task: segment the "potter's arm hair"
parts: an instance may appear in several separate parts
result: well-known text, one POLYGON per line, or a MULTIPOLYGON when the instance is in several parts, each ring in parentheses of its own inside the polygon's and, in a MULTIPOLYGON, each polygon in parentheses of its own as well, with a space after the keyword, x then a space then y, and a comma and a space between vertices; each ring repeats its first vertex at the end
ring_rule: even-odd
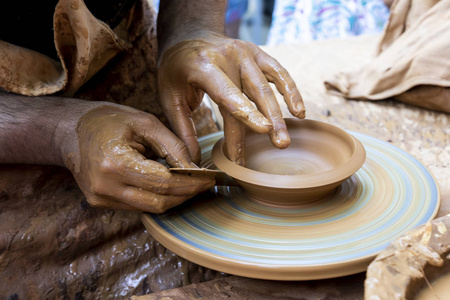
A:
POLYGON ((70 126, 76 126, 75 120, 72 120, 70 116, 79 109, 78 105, 84 106, 83 104, 75 103, 77 100, 58 97, 29 97, 0 91, 0 163, 14 163, 35 164, 64 165, 61 154, 61 149, 64 145, 65 134, 70 131, 70 126))
POLYGON ((161 53, 171 46, 184 39, 185 36, 195 37, 196 36, 201 37, 202 31, 213 31, 222 34, 224 33, 225 13, 227 0, 161 0, 159 9, 158 18, 157 31, 159 50, 161 53))

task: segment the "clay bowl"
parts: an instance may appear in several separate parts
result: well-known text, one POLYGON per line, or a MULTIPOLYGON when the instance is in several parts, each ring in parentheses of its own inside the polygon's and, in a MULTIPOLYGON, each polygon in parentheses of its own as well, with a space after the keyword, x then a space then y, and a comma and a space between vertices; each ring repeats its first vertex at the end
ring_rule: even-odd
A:
POLYGON ((223 138, 216 143, 212 151, 212 159, 217 168, 231 176, 242 188, 247 195, 255 200, 274 206, 293 206, 307 203, 324 198, 335 190, 341 183, 352 175, 363 165, 366 155, 363 145, 349 133, 328 123, 307 119, 302 120, 290 118, 285 119, 292 142, 288 148, 281 150, 274 147, 267 136, 250 132, 246 136, 245 153, 246 167, 240 166, 230 161, 227 156, 223 138))

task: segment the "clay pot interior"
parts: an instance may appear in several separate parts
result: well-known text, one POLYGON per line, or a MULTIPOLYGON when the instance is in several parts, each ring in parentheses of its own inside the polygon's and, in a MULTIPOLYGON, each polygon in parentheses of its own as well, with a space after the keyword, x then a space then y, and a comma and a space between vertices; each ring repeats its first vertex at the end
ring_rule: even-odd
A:
POLYGON ((246 134, 245 149, 246 168, 230 162, 226 154, 226 149, 223 138, 216 143, 212 152, 212 158, 215 165, 237 181, 247 194, 252 198, 270 205, 292 206, 322 199, 335 190, 342 182, 353 174, 363 165, 366 156, 364 148, 360 142, 346 131, 327 123, 308 119, 303 120, 287 118, 286 122, 291 139, 291 143, 288 148, 281 150, 274 147, 267 136, 250 132, 246 134))

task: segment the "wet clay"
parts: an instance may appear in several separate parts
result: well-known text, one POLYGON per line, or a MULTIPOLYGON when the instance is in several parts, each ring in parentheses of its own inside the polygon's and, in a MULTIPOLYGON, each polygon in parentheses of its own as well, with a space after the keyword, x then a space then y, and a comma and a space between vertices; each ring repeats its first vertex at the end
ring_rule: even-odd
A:
POLYGON ((191 161, 187 150, 179 139, 154 116, 133 109, 108 106, 100 106, 83 115, 78 124, 78 147, 72 151, 80 154, 77 162, 76 155, 72 156, 74 162, 68 165, 81 166, 77 168, 70 167, 80 187, 86 196, 89 203, 98 207, 105 207, 119 209, 138 210, 159 213, 179 204, 196 194, 214 185, 214 180, 206 177, 192 176, 171 173, 165 166, 143 155, 147 149, 151 149, 171 166, 186 167, 191 166, 191 161))
POLYGON ((291 145, 286 149, 281 150, 274 147, 267 136, 254 133, 247 133, 245 143, 246 147, 245 152, 246 168, 233 163, 227 158, 223 140, 219 140, 212 151, 212 158, 216 166, 238 182, 248 195, 256 199, 271 205, 292 205, 298 203, 305 203, 321 199, 330 193, 346 179, 356 172, 363 164, 365 160, 365 150, 361 143, 347 132, 329 124, 313 120, 285 119, 291 139, 291 145))
POLYGON ((450 284, 450 273, 449 273, 442 276, 432 283, 431 287, 429 286, 428 286, 421 291, 419 293, 415 299, 416 300, 433 300, 431 299, 441 300, 450 299, 450 289, 448 288, 450 284))
MULTIPOLYGON (((127 299, 131 296, 145 294, 178 287, 186 284, 211 280, 225 275, 184 260, 158 243, 145 229, 139 217, 139 213, 90 207, 69 171, 56 167, 0 165, 0 299, 127 299)), ((74 97, 89 100, 101 100, 130 106, 151 113, 168 125, 158 100, 156 77, 156 15, 146 7, 146 1, 138 1, 140 6, 133 10, 133 14, 117 28, 133 46, 131 50, 120 54, 78 90, 74 97)), ((204 104, 192 114, 199 137, 217 131, 211 112, 204 104)), ((26 74, 30 74, 31 70, 25 70, 26 74)), ((36 60, 31 65, 36 66, 36 60)), ((50 73, 49 68, 43 68, 50 73)))
POLYGON ((61 168, 32 166, 4 166, 0 167, 0 261, 0 299, 127 299, 131 296, 180 287, 186 284, 214 279, 225 275, 188 262, 166 249, 147 232, 140 221, 139 213, 90 207, 69 172, 61 168))
POLYGON ((424 294, 439 295, 439 287, 430 289, 428 286, 435 282, 439 285, 440 278, 448 283, 446 285, 448 289, 450 266, 450 262, 449 258, 450 250, 450 215, 435 219, 409 232, 392 243, 387 249, 380 253, 374 261, 369 266, 365 283, 365 299, 369 300, 390 299, 412 300, 431 299, 441 300, 450 298, 448 296, 420 298, 419 293, 422 289, 424 294))

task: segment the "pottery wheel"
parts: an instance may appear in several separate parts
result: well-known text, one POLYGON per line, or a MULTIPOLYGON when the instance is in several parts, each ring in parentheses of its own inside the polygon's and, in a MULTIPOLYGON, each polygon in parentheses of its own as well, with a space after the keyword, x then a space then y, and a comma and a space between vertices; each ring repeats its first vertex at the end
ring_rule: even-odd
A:
MULTIPOLYGON (((440 205, 439 189, 431 173, 416 159, 404 151, 388 143, 366 135, 351 132, 364 145, 367 156, 366 162, 360 170, 348 179, 331 195, 324 199, 311 203, 288 208, 271 207, 257 202, 246 196, 240 187, 215 187, 212 191, 194 198, 182 205, 163 214, 143 214, 142 219, 149 232, 162 244, 175 253, 200 265, 230 274, 270 280, 305 280, 330 278, 352 274, 364 271, 375 256, 400 235, 434 218, 440 205)), ((221 132, 199 139, 202 150, 203 165, 211 164, 210 153, 215 142, 222 136, 221 132)))

